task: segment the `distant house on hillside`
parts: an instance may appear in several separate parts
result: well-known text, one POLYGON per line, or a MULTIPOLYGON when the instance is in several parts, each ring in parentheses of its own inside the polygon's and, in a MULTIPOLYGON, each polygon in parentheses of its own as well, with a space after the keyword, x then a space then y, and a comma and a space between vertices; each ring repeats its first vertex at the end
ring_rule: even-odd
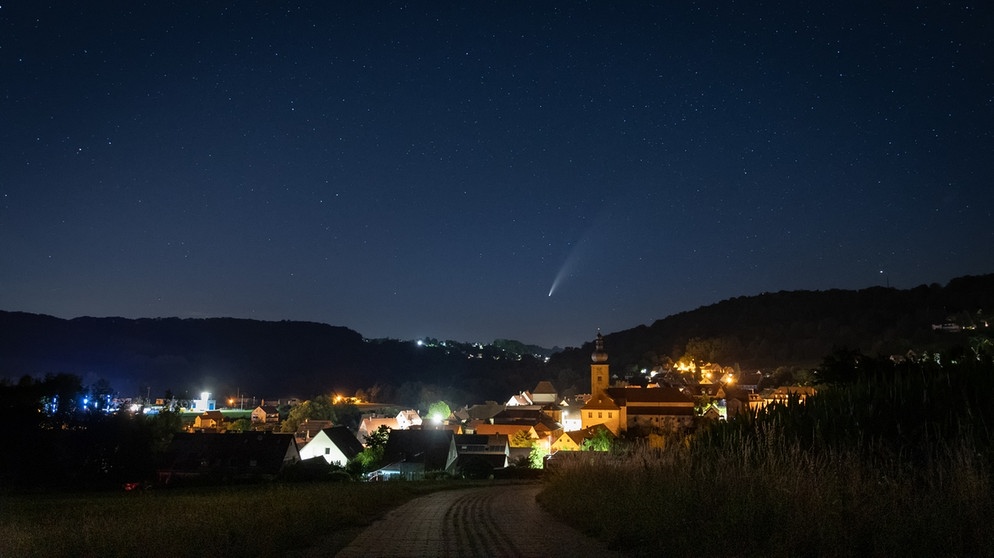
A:
POLYGON ((324 429, 315 434, 299 451, 301 461, 316 457, 322 457, 329 464, 336 464, 340 466, 344 466, 362 451, 363 447, 349 430, 343 426, 336 426, 324 429))

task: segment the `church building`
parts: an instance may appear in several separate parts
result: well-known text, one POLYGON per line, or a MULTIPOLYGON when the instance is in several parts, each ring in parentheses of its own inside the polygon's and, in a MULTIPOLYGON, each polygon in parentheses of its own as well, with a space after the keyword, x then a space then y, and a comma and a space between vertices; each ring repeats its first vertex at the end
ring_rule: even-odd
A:
POLYGON ((611 386, 608 355, 604 349, 603 337, 599 332, 595 341, 595 349, 591 356, 591 397, 581 409, 581 420, 583 429, 602 424, 617 436, 631 428, 642 428, 652 430, 675 430, 692 426, 695 418, 693 397, 673 387, 611 386))

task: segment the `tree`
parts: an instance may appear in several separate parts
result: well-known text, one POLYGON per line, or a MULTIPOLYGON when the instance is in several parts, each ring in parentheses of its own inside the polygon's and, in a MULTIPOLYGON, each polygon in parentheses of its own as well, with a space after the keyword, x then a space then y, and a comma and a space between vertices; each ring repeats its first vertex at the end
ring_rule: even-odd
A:
POLYGON ((355 404, 347 402, 334 404, 333 408, 336 424, 342 425, 354 431, 358 430, 362 417, 362 413, 355 404))
POLYGON ((337 421, 337 416, 335 407, 330 397, 323 395, 304 402, 292 408, 288 414, 287 418, 283 423, 281 429, 284 432, 296 432, 301 424, 306 420, 326 420, 337 421))
POLYGON ((365 446, 368 448, 380 449, 382 450, 386 445, 389 438, 390 429, 385 425, 380 425, 377 430, 364 437, 365 446))
POLYGON ((549 449, 536 441, 533 443, 532 448, 529 454, 529 463, 531 468, 536 469, 543 469, 545 457, 549 454, 549 449))
POLYGON ((612 434, 607 428, 603 427, 597 429, 592 437, 584 439, 581 445, 581 451, 611 451, 614 442, 612 434))
POLYGON ((451 414, 451 410, 448 404, 440 400, 431 404, 428 409, 428 418, 434 422, 441 422, 447 420, 451 414))
POLYGON ((168 448, 172 440, 175 433, 182 431, 183 427, 182 417, 180 413, 168 409, 155 414, 149 415, 147 419, 151 441, 151 449, 153 453, 158 454, 164 453, 168 448))
POLYGON ((530 446, 533 442, 528 429, 521 429, 512 434, 509 440, 510 446, 519 448, 530 446))
POLYGON ((856 350, 851 350, 847 348, 836 348, 832 353, 824 358, 818 372, 821 382, 835 384, 852 383, 861 378, 866 378, 893 369, 893 363, 884 357, 869 357, 856 350))
POLYGON ((62 373, 55 375, 46 375, 45 379, 38 386, 45 415, 49 417, 48 421, 50 426, 60 427, 70 423, 78 413, 84 391, 81 378, 75 375, 62 373))
POLYGON ((228 422, 227 429, 229 431, 240 432, 244 432, 248 431, 252 429, 252 421, 248 418, 243 417, 229 423, 228 422))
POLYGON ((114 391, 108 380, 101 378, 94 384, 89 387, 89 394, 90 404, 89 408, 96 410, 105 410, 109 407, 114 391))
POLYGON ((367 472, 378 468, 382 461, 386 445, 389 437, 390 430, 386 425, 382 425, 374 432, 364 437, 366 447, 350 463, 352 473, 367 472))

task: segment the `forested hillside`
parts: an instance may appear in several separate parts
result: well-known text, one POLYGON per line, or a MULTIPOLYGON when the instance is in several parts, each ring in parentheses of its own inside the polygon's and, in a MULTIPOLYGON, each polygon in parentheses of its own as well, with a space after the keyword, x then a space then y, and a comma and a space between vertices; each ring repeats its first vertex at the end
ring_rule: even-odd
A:
POLYGON ((182 398, 207 390, 222 398, 240 393, 257 399, 295 397, 303 399, 329 392, 352 394, 358 389, 374 389, 381 400, 415 404, 423 399, 495 397, 534 385, 542 375, 543 362, 540 358, 510 353, 506 348, 495 346, 480 347, 454 342, 421 346, 409 341, 363 339, 360 334, 347 328, 307 322, 269 322, 239 319, 163 319, 79 318, 70 320, 17 312, 0 312, 0 376, 14 382, 23 375, 40 376, 67 372, 81 377, 87 385, 104 378, 123 396, 151 393, 160 396, 167 390, 182 398))
MULTIPOLYGON (((906 290, 876 287, 861 290, 785 291, 733 298, 656 321, 652 324, 605 335, 613 372, 623 375, 634 369, 647 368, 689 356, 701 363, 713 362, 728 366, 737 364, 743 369, 769 369, 777 367, 814 367, 838 347, 856 350, 868 355, 905 354, 909 351, 938 350, 951 345, 968 343, 971 336, 990 335, 990 329, 985 327, 994 309, 994 275, 958 277, 943 287, 937 284, 925 285, 906 290), (934 330, 933 326, 951 322, 962 328, 960 332, 934 330)), ((550 364, 558 368, 576 368, 589 361, 592 344, 578 349, 568 349, 554 356, 550 364)))

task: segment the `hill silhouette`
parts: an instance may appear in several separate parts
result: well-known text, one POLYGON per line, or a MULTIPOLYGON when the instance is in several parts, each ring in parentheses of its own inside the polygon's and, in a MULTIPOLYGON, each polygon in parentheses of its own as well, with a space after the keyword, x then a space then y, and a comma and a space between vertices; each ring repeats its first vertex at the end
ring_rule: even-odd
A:
MULTIPOLYGON (((546 361, 540 348, 504 339, 483 347, 454 341, 419 343, 387 339, 370 340, 345 327, 309 322, 270 322, 232 318, 190 319, 59 318, 28 313, 0 311, 0 375, 12 382, 25 375, 68 373, 80 376, 87 385, 105 378, 121 395, 163 394, 167 389, 182 397, 209 390, 221 399, 237 392, 258 399, 294 396, 305 399, 321 393, 353 394, 358 388, 375 394, 377 399, 413 405, 439 399, 462 403, 491 399, 500 401, 545 379, 551 379, 560 390, 589 391, 588 365, 593 342, 556 352, 546 361)), ((699 361, 740 366, 743 370, 782 367, 813 367, 834 350, 843 347, 872 355, 903 354, 967 343, 971 335, 989 335, 986 312, 994 306, 994 274, 956 278, 943 287, 935 283, 905 290, 877 287, 860 290, 786 291, 734 298, 605 336, 613 372, 620 375, 691 356, 699 361), (933 324, 953 323, 965 329, 959 332, 933 330, 933 324)))
MULTIPOLYGON (((692 355, 699 363, 714 362, 726 366, 737 364, 743 369, 769 369, 777 367, 815 367, 828 355, 840 347, 870 355, 904 355, 911 351, 940 350, 955 344, 966 344, 972 335, 990 335, 990 328, 985 328, 994 307, 994 275, 956 277, 943 287, 937 284, 923 285, 907 290, 879 287, 858 290, 786 291, 734 298, 658 320, 652 324, 605 335, 613 373, 621 375, 692 355), (956 324, 962 331, 935 330, 932 325, 956 324)), ((568 349, 553 356, 550 365, 560 368, 576 368, 588 362, 593 345, 589 343, 580 348, 568 349)))
POLYGON ((0 376, 14 381, 25 375, 39 377, 47 374, 68 373, 80 376, 87 385, 104 378, 122 395, 162 395, 167 390, 184 399, 209 390, 219 399, 240 393, 254 399, 297 397, 305 399, 321 393, 353 394, 356 390, 378 385, 379 398, 414 403, 423 399, 485 396, 520 389, 518 381, 530 388, 541 374, 543 358, 511 353, 507 347, 526 346, 507 341, 483 348, 456 342, 422 344, 388 339, 368 340, 348 328, 317 323, 288 321, 272 322, 232 318, 188 319, 171 318, 139 319, 81 317, 69 320, 29 313, 0 311, 0 376))

